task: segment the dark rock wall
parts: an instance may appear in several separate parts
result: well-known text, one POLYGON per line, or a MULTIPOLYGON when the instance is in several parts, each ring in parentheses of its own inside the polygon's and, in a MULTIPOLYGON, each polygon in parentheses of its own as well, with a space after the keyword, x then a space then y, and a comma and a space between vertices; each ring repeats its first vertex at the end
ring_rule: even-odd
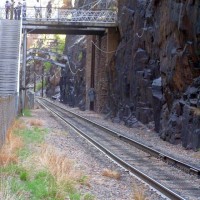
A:
POLYGON ((154 119, 152 91, 152 84, 153 80, 159 78, 160 74, 159 49, 156 45, 156 39, 155 16, 155 12, 150 4, 152 3, 148 1, 119 1, 119 29, 121 37, 121 42, 119 45, 116 55, 116 75, 115 80, 112 81, 113 86, 112 97, 118 101, 116 104, 118 108, 112 108, 120 110, 122 116, 130 113, 130 110, 135 115, 138 120, 146 124, 153 121, 154 119), (129 112, 126 112, 128 108, 129 112))
MULTIPOLYGON (((85 72, 84 68, 86 60, 86 51, 85 36, 72 36, 68 35, 66 41, 64 53, 68 58, 67 59, 66 69, 63 69, 61 72, 60 90, 61 96, 61 101, 72 106, 78 106, 82 109, 85 109, 85 98, 86 94, 85 87, 85 72)), ((66 64, 66 59, 65 62, 66 64)))
MULTIPOLYGON (((102 79, 105 79, 108 87, 106 90, 106 108, 102 109, 104 105, 99 105, 101 111, 112 113, 108 116, 115 118, 115 121, 124 121, 127 126, 134 126, 136 119, 146 124, 153 124, 156 131, 160 133, 161 138, 172 143, 177 143, 182 141, 183 147, 196 149, 200 147, 200 111, 199 107, 200 91, 200 63, 200 0, 118 0, 120 42, 116 52, 108 64, 106 73, 102 79)), ((80 0, 76 2, 76 6, 83 6, 92 2, 91 0, 86 1, 80 0)), ((96 6, 100 8, 104 4, 96 6)), ((115 1, 108 1, 112 4, 115 1)), ((83 100, 85 94, 82 94, 83 100)))
MULTIPOLYGON (((112 80, 113 88, 112 92, 115 99, 119 99, 117 105, 128 106, 135 114, 138 120, 147 123, 154 121, 155 125, 155 131, 160 132, 162 139, 175 143, 181 139, 185 141, 184 146, 191 146, 193 142, 190 135, 186 138, 185 128, 182 123, 187 121, 192 127, 195 122, 195 128, 190 129, 190 125, 186 130, 198 136, 199 134, 197 130, 199 127, 197 116, 194 117, 194 110, 198 105, 189 103, 183 99, 184 94, 189 86, 192 84, 194 79, 200 75, 199 53, 200 1, 176 1, 178 0, 164 1, 155 0, 149 1, 123 0, 119 2, 119 29, 121 36, 121 41, 116 56, 116 75, 115 80, 112 80)), ((193 93, 190 88, 188 97, 196 99, 199 91, 197 90, 193 96, 189 93, 193 93)), ((195 87, 199 87, 198 83, 195 87)))

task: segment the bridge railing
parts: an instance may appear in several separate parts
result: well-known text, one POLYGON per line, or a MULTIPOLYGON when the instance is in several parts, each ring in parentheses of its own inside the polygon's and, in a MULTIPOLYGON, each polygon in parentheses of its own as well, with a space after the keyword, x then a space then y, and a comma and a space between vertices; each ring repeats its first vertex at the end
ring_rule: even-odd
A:
POLYGON ((8 19, 14 19, 18 20, 22 18, 22 20, 33 21, 43 21, 62 22, 77 22, 84 23, 82 22, 103 23, 116 23, 117 21, 117 13, 116 11, 107 9, 103 10, 93 10, 75 9, 53 8, 49 10, 45 7, 36 8, 32 7, 28 7, 25 9, 20 10, 15 9, 11 10, 6 14, 5 8, 0 8, 0 19, 6 19, 6 15, 8 19))

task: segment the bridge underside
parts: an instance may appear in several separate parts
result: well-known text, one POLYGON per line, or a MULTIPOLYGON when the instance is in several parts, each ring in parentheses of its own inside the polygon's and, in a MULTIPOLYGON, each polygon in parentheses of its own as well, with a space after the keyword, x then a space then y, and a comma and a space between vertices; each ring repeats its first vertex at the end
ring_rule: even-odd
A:
POLYGON ((61 27, 43 26, 23 26, 23 29, 26 29, 28 33, 35 34, 59 34, 76 35, 104 35, 104 34, 106 30, 105 28, 99 28, 95 30, 92 28, 93 29, 87 28, 83 28, 61 27))
POLYGON ((45 21, 47 22, 41 21, 23 21, 23 29, 26 29, 28 33, 37 34, 62 34, 85 35, 103 35, 105 32, 107 28, 113 27, 113 24, 105 24, 85 23, 78 23, 78 22, 71 24, 73 23, 63 23, 55 22, 57 23, 52 23, 52 21, 45 21))

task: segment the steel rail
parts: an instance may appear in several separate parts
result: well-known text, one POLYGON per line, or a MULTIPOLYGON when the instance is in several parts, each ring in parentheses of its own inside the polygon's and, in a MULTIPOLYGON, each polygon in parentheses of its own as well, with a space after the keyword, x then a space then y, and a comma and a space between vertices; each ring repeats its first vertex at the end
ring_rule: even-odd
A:
MULTIPOLYGON (((59 107, 74 115, 75 116, 77 116, 83 120, 101 129, 102 130, 106 131, 110 134, 114 136, 119 138, 119 139, 132 145, 145 152, 150 154, 150 155, 160 159, 163 161, 168 163, 174 167, 176 166, 176 167, 180 169, 196 176, 199 178, 200 178, 200 168, 198 168, 189 164, 172 157, 158 151, 152 148, 133 139, 123 135, 122 134, 108 128, 95 122, 88 119, 71 111, 68 110, 64 107, 57 104, 55 104, 59 107)), ((52 102, 46 99, 43 100, 45 100, 51 103, 53 103, 52 102)))
MULTIPOLYGON (((139 178, 161 193, 168 198, 175 200, 185 200, 184 198, 174 192, 158 182, 142 172, 134 167, 130 165, 114 154, 109 150, 103 146, 98 142, 94 140, 78 128, 70 122, 66 120, 66 119, 56 112, 51 108, 46 105, 45 104, 41 99, 37 99, 37 102, 43 107, 56 117, 58 118, 68 125, 73 129, 80 135, 91 143, 96 147, 103 152, 109 157, 127 170, 132 173, 137 177, 139 178)), ((64 110, 67 111, 69 110, 64 110)))

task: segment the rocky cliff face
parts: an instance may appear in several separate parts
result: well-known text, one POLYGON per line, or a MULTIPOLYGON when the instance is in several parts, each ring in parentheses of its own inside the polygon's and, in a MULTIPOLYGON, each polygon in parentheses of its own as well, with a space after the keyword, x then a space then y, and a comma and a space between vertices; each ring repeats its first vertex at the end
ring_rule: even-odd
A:
MULTIPOLYGON (((68 35, 66 41, 65 50, 63 54, 67 56, 67 65, 65 70, 62 70, 61 74, 60 89, 61 97, 61 101, 70 105, 71 106, 78 106, 82 109, 85 109, 85 78, 85 70, 84 70, 86 59, 86 47, 85 36, 76 36, 68 35)), ((66 59, 65 62, 66 64, 66 59)))
MULTIPOLYGON (((146 124, 153 122, 156 131, 160 134, 161 138, 172 143, 177 143, 182 141, 183 147, 196 149, 200 147, 200 77, 200 1, 196 0, 172 0, 168 1, 154 0, 118 0, 119 26, 120 42, 116 52, 108 66, 107 72, 108 92, 107 104, 114 117, 124 121, 127 126, 134 126, 135 121, 134 116, 140 121, 146 124)), ((91 0, 85 1, 78 0, 75 5, 83 6, 92 2, 91 0)))
POLYGON ((191 147, 195 148, 200 145, 195 144, 195 138, 199 137, 199 125, 197 112, 192 111, 197 110, 198 88, 199 86, 196 79, 200 74, 199 53, 200 5, 200 1, 178 1, 174 0, 168 1, 151 0, 145 1, 131 1, 125 0, 119 2, 119 28, 122 40, 116 55, 116 65, 118 85, 122 80, 124 86, 121 92, 121 101, 125 100, 129 106, 131 106, 138 120, 144 123, 155 122, 155 130, 160 133, 161 137, 165 140, 175 143, 182 138, 185 147, 191 147), (186 129, 186 121, 188 125, 186 129))

